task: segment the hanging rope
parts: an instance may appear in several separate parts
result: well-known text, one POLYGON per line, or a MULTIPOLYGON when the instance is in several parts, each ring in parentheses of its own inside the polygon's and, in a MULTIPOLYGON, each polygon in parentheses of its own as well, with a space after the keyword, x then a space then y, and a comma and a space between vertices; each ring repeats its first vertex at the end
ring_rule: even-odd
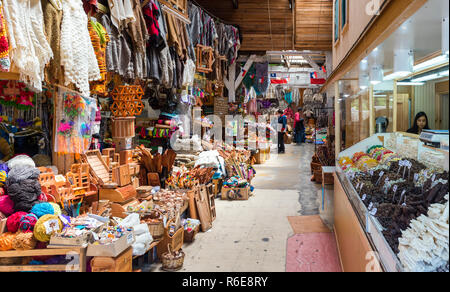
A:
POLYGON ((270 10, 270 0, 268 0, 268 10, 269 18, 270 30, 270 34, 271 42, 272 50, 274 50, 273 40, 272 31, 271 13, 270 10))

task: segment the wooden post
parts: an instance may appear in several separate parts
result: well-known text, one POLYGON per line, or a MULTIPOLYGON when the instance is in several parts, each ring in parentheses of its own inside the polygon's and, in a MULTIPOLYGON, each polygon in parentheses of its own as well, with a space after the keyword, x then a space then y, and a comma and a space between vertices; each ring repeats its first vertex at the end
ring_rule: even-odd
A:
POLYGON ((370 127, 370 136, 374 135, 375 133, 375 114, 374 95, 374 86, 372 85, 370 85, 369 90, 369 117, 370 123, 369 121, 370 127))
POLYGON ((339 154, 341 151, 341 111, 339 101, 340 96, 339 87, 339 82, 335 82, 335 147, 336 159, 338 158, 339 154))
POLYGON ((398 117, 397 119, 398 113, 398 91, 397 80, 394 80, 393 91, 393 131, 394 133, 397 132, 398 128, 398 117))

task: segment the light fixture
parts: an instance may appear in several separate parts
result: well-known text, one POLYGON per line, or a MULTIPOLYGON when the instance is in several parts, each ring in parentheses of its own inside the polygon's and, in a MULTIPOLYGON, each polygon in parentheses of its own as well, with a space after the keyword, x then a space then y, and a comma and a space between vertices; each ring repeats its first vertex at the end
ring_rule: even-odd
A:
POLYGON ((410 49, 398 49, 394 51, 394 73, 386 77, 385 76, 385 80, 391 80, 399 78, 404 77, 412 73, 413 69, 414 57, 413 51, 410 49), (387 79, 389 78, 387 77, 391 78, 393 79, 387 79))
POLYGON ((400 86, 422 86, 426 83, 422 82, 398 82, 397 85, 400 86))
POLYGON ((370 77, 368 73, 364 72, 359 74, 359 85, 360 89, 364 90, 368 88, 369 86, 370 81, 370 77))
POLYGON ((376 65, 372 65, 370 69, 370 82, 372 85, 376 85, 381 83, 383 80, 383 71, 382 66, 374 64, 376 65))
POLYGON ((434 58, 427 61, 421 63, 417 65, 413 66, 413 71, 416 72, 430 68, 436 66, 442 65, 449 61, 449 59, 448 55, 441 55, 439 56, 434 58))
POLYGON ((448 58, 449 52, 449 18, 447 17, 442 19, 442 54, 447 55, 448 58))
POLYGON ((414 78, 413 77, 412 82, 424 82, 432 80, 437 79, 444 77, 448 77, 449 75, 449 70, 445 71, 444 71, 427 75, 420 77, 414 78))

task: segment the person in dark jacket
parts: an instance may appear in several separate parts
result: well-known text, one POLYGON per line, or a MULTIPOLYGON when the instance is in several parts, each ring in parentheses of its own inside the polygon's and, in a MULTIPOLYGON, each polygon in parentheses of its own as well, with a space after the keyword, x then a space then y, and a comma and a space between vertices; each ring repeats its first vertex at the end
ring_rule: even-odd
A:
POLYGON ((428 118, 425 112, 419 112, 416 116, 414 122, 413 127, 406 131, 409 133, 419 135, 421 134, 423 130, 427 130, 431 129, 429 127, 428 118))
POLYGON ((280 154, 285 153, 284 135, 285 135, 287 128, 287 118, 283 111, 282 110, 278 110, 278 117, 279 115, 278 122, 278 153, 280 154))

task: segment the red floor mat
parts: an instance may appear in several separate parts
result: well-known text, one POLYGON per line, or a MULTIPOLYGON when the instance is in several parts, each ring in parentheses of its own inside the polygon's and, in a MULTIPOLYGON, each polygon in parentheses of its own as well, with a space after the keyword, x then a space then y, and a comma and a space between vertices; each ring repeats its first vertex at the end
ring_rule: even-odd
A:
POLYGON ((286 272, 342 272, 339 259, 336 241, 333 233, 308 233, 306 234, 298 234, 288 239, 286 263, 286 272))

